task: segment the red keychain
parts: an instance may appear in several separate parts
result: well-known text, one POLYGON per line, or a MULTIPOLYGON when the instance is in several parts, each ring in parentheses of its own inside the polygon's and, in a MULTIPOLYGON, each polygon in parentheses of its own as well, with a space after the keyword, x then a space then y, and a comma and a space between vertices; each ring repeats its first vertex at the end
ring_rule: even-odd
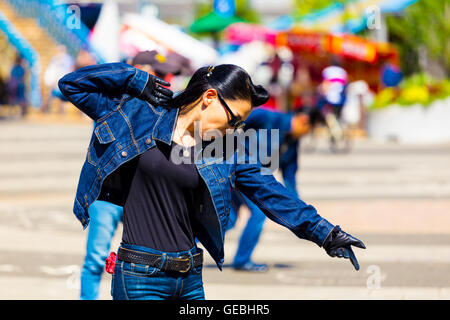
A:
POLYGON ((116 257, 116 253, 115 252, 111 252, 108 258, 106 259, 105 264, 105 271, 110 274, 114 274, 114 270, 116 257))

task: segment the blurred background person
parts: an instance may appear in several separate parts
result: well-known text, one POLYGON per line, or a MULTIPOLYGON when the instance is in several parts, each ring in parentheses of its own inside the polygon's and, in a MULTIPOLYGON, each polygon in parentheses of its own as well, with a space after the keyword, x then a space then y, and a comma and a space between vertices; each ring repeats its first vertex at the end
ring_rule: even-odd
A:
POLYGON ((7 84, 4 80, 4 79, 0 73, 0 105, 6 105, 8 101, 8 97, 7 84))
POLYGON ((170 52, 166 55, 161 54, 156 50, 152 50, 150 51, 143 51, 138 53, 130 62, 130 64, 141 70, 145 71, 162 79, 171 84, 171 89, 175 92, 184 89, 187 83, 189 76, 193 74, 193 70, 189 60, 186 58, 174 52, 170 52))
POLYGON ((76 55, 74 67, 75 70, 86 66, 98 64, 96 60, 91 53, 90 54, 87 50, 81 49, 77 55, 76 55))
MULTIPOLYGON (((296 115, 289 113, 274 111, 270 108, 259 107, 253 110, 245 122, 246 123, 245 130, 252 129, 256 130, 257 144, 260 148, 267 148, 266 155, 270 158, 278 157, 285 187, 298 197, 296 185, 297 157, 290 154, 287 155, 282 153, 279 147, 288 139, 292 139, 296 141, 309 130, 309 121, 307 116, 302 114, 296 115), (271 144, 271 138, 267 137, 267 145, 263 145, 259 137, 258 129, 266 129, 269 136, 272 130, 279 130, 279 140, 275 146, 271 144)), ((251 201, 246 196, 234 189, 232 193, 232 207, 230 213, 230 218, 227 230, 233 229, 237 221, 240 208, 242 205, 246 205, 250 212, 250 216, 241 234, 238 245, 232 264, 232 266, 235 270, 252 272, 266 272, 268 268, 267 264, 254 263, 251 258, 260 238, 266 217, 262 211, 251 201)))
POLYGON ((45 72, 44 79, 44 83, 49 89, 49 93, 47 98, 45 102, 42 107, 42 112, 49 113, 51 108, 52 103, 56 97, 58 101, 60 114, 64 113, 63 103, 68 101, 62 94, 57 85, 60 78, 74 70, 74 59, 68 54, 65 46, 59 45, 56 53, 51 60, 45 72))
POLYGON ((333 112, 339 120, 340 115, 346 99, 346 89, 348 81, 348 76, 346 71, 336 63, 325 68, 322 72, 322 81, 319 86, 318 89, 319 96, 318 107, 321 113, 326 117, 327 113, 333 112))
POLYGON ((342 117, 346 124, 352 125, 355 129, 359 129, 360 134, 365 135, 367 128, 367 111, 368 107, 372 104, 374 99, 374 95, 371 91, 367 83, 363 80, 360 80, 349 83, 347 89, 347 96, 345 104, 342 111, 342 117))
MULTIPOLYGON (((81 271, 81 281, 80 300, 94 300, 98 299, 101 279, 105 266, 105 262, 108 256, 112 239, 119 223, 123 217, 123 208, 112 203, 105 201, 97 200, 89 207, 90 223, 88 231, 86 246, 86 252, 83 265, 81 271)), ((109 190, 109 194, 100 196, 100 198, 109 196, 115 190, 109 190)))
POLYGON ((7 84, 8 96, 8 103, 11 105, 20 105, 21 115, 23 118, 27 113, 28 102, 26 95, 26 73, 25 62, 23 58, 19 55, 17 55, 14 63, 10 72, 9 80, 7 84))
POLYGON ((179 67, 175 65, 168 62, 166 56, 159 53, 155 50, 147 51, 139 52, 132 60, 131 64, 137 68, 160 78, 168 82, 166 79, 171 80, 175 73, 179 72, 179 67))

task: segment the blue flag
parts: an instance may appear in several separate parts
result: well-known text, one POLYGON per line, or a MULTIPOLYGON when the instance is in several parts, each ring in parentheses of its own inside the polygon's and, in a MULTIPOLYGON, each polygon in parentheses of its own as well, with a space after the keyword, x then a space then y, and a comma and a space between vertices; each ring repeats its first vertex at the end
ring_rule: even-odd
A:
POLYGON ((233 0, 214 0, 214 2, 213 7, 216 14, 223 17, 231 17, 235 14, 236 8, 235 1, 233 0))

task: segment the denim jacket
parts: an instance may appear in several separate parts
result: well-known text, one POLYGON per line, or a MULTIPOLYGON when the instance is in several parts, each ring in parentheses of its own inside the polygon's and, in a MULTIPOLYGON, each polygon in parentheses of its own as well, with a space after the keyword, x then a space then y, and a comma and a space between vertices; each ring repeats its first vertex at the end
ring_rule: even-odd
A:
MULTIPOLYGON (((170 109, 152 105, 139 98, 143 91, 151 75, 124 63, 111 63, 85 67, 64 76, 59 82, 59 87, 64 96, 78 108, 96 122, 78 184, 73 211, 85 229, 89 222, 88 207, 97 199, 105 200, 123 206, 131 178, 125 164, 154 146, 156 140, 170 145, 179 109, 170 109)), ((230 211, 232 187, 244 194, 253 202, 273 221, 288 228, 300 238, 312 241, 320 247, 334 226, 319 215, 313 207, 304 203, 294 194, 290 192, 271 175, 263 174, 261 164, 229 163, 216 158, 203 157, 195 164, 206 188, 199 195, 192 223, 195 237, 199 240, 221 269, 224 261, 224 237, 230 211)))

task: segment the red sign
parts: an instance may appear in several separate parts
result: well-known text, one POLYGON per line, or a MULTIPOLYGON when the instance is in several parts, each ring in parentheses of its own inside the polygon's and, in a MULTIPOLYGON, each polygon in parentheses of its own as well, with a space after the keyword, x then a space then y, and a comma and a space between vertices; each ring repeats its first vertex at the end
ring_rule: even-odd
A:
POLYGON ((377 49, 376 44, 360 38, 354 36, 350 36, 344 35, 342 36, 330 35, 329 46, 329 51, 332 53, 362 61, 365 61, 371 63, 375 62, 377 59, 377 49))
POLYGON ((261 41, 273 44, 275 44, 276 31, 274 31, 262 26, 243 23, 234 23, 226 29, 225 34, 226 39, 230 42, 236 44, 241 44, 248 43, 254 41, 261 41))
POLYGON ((319 33, 295 32, 288 32, 286 33, 280 33, 277 37, 276 44, 282 46, 288 46, 292 51, 301 50, 312 52, 323 51, 326 38, 325 34, 319 33))

